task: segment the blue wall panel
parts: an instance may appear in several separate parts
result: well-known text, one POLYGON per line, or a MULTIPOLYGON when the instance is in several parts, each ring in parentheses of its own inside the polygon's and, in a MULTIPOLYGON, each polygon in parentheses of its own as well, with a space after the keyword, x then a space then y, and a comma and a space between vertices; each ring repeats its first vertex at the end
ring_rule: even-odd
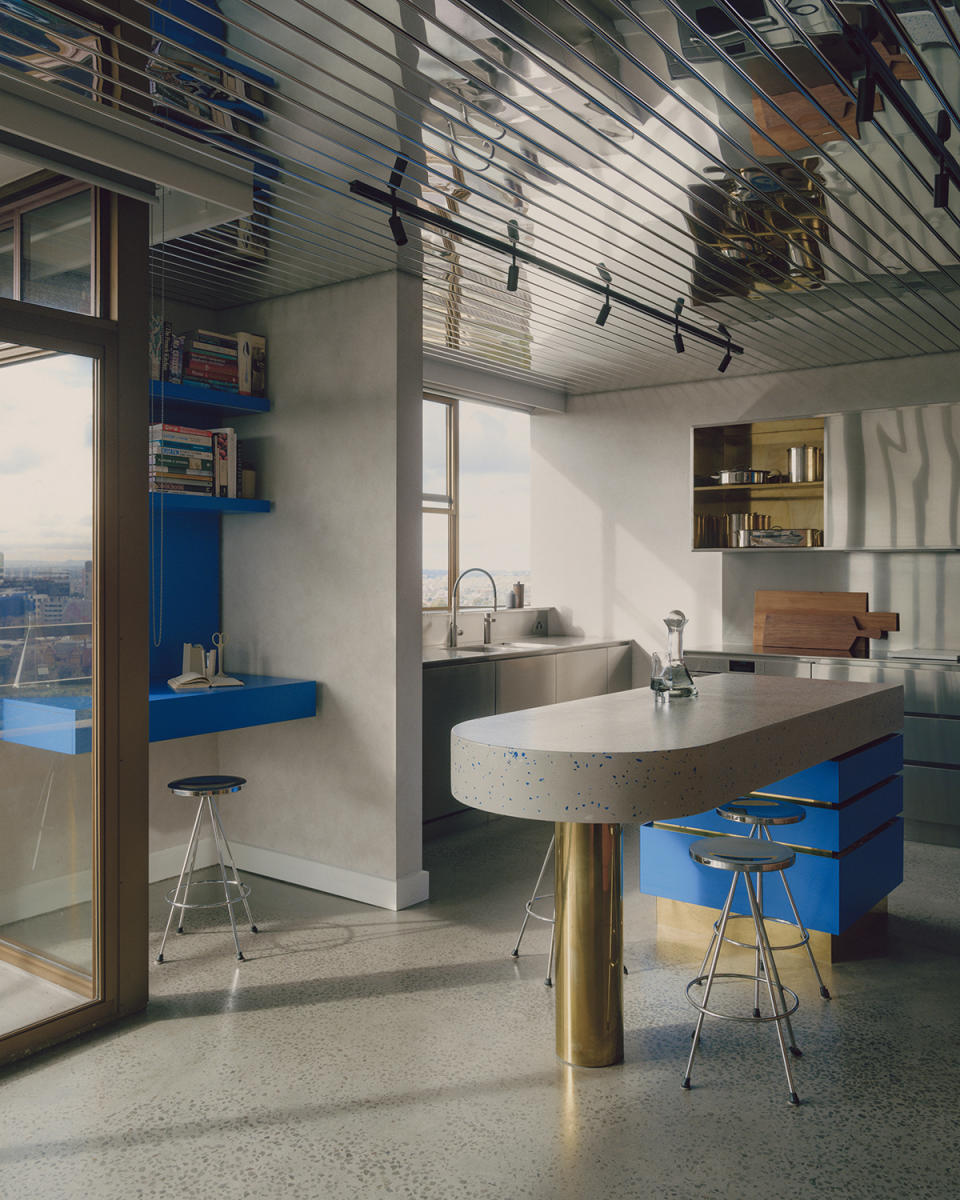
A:
POLYGON ((212 634, 220 629, 221 600, 220 521, 219 513, 165 510, 159 503, 151 509, 151 628, 150 674, 152 679, 166 679, 181 673, 183 642, 200 643, 207 649, 212 648, 212 634), (162 634, 159 646, 154 645, 157 627, 162 634))

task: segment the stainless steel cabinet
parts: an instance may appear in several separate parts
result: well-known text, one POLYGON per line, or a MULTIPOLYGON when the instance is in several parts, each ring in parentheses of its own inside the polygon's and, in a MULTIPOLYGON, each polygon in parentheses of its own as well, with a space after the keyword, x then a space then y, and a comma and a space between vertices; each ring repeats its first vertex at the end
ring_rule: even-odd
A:
POLYGON ((842 664, 814 664, 814 678, 901 684, 904 688, 905 725, 904 730, 904 808, 905 834, 908 839, 950 845, 960 845, 960 672, 938 668, 903 668, 869 664, 846 663, 842 664))
POLYGON ((594 648, 556 655, 556 702, 560 702, 605 694, 608 689, 608 673, 607 648, 594 648))
POLYGON ((607 652, 607 692, 617 692, 625 690, 630 690, 633 686, 633 649, 632 645, 608 647, 607 652))
POLYGON ((496 661, 496 712, 501 713, 553 704, 557 698, 557 656, 550 654, 496 661))
POLYGON ((495 710, 495 672, 493 663, 475 663, 430 669, 423 671, 423 820, 430 820, 463 809, 450 793, 450 730, 457 723, 478 717, 492 715, 495 710))

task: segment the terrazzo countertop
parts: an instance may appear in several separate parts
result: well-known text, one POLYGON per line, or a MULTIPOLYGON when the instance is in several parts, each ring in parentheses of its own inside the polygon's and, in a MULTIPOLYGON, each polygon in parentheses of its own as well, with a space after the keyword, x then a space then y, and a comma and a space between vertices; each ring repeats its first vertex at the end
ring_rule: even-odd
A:
POLYGON ((451 734, 451 784, 454 797, 470 807, 538 820, 636 823, 697 812, 742 793, 756 789, 902 728, 904 691, 901 686, 763 676, 722 674, 698 679, 699 697, 659 703, 646 688, 476 719, 455 726, 451 734))
POLYGON ((611 647, 631 644, 627 639, 608 639, 584 636, 566 636, 544 637, 532 635, 524 638, 519 637, 512 641, 482 645, 470 645, 453 648, 434 646, 424 646, 422 652, 424 668, 451 662, 471 662, 561 653, 583 649, 611 647))

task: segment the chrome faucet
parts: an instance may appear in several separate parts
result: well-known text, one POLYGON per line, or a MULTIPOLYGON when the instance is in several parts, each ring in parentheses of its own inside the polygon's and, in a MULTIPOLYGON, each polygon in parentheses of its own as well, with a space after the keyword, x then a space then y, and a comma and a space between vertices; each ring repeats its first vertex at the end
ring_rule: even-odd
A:
MULTIPOLYGON (((460 573, 455 582, 452 591, 452 612, 448 638, 448 646, 455 649, 458 644, 458 637, 463 631, 458 628, 458 620, 457 599, 459 585, 464 577, 473 572, 483 573, 490 581, 493 592, 493 612, 497 612, 497 596, 496 585, 492 575, 483 568, 468 568, 460 573)), ((497 619, 489 613, 485 614, 483 626, 483 644, 489 644, 492 637, 491 625, 497 619)))

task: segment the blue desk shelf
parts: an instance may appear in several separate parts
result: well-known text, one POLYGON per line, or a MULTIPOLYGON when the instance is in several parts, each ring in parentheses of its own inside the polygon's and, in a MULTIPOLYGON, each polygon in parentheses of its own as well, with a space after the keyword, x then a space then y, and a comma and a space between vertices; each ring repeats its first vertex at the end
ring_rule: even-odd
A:
POLYGON ((235 675, 244 681, 244 687, 211 688, 194 691, 174 691, 163 681, 152 681, 149 694, 149 740, 153 742, 315 716, 317 712, 317 682, 268 676, 235 675))
MULTIPOLYGON (((316 716, 318 685, 315 681, 266 676, 238 675, 245 686, 176 692, 163 680, 151 681, 149 696, 149 741, 154 742, 316 716)), ((91 699, 89 693, 72 696, 0 699, 0 741, 71 755, 91 753, 91 699)))

